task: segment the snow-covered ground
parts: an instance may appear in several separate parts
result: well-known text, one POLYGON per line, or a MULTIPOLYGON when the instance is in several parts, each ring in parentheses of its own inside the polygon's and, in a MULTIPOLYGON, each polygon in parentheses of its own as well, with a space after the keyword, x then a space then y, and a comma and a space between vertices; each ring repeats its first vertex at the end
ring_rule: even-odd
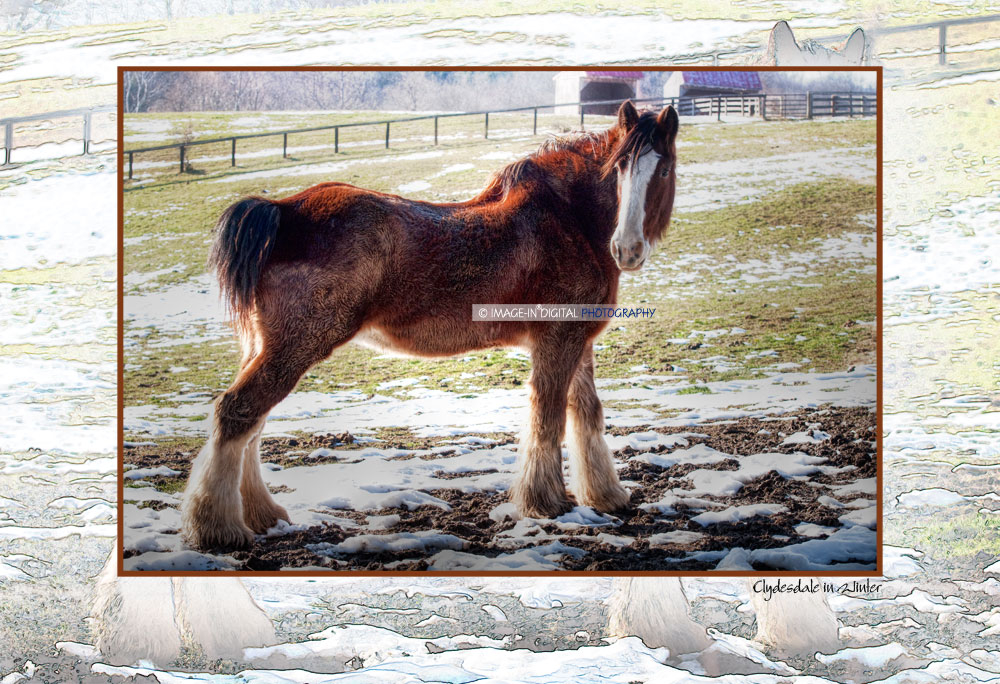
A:
MULTIPOLYGON (((264 478, 279 502, 291 513, 293 525, 280 525, 266 537, 310 532, 299 542, 304 548, 296 562, 311 567, 363 567, 374 558, 392 557, 385 567, 403 569, 424 558, 429 570, 555 570, 572 560, 572 567, 586 567, 589 545, 612 545, 626 569, 631 553, 649 544, 666 548, 661 567, 710 567, 751 569, 753 563, 789 570, 875 569, 877 515, 873 464, 860 469, 823 444, 831 438, 820 427, 843 434, 841 407, 874 409, 875 367, 864 367, 848 373, 775 373, 765 380, 707 383, 708 394, 677 394, 685 381, 646 381, 640 391, 614 390, 603 394, 656 408, 607 413, 608 426, 624 425, 634 431, 606 438, 619 455, 623 484, 641 498, 647 494, 633 476, 682 464, 699 466, 638 508, 656 515, 662 526, 650 530, 630 524, 630 516, 602 515, 582 506, 552 521, 528 519, 506 523, 512 508, 503 495, 514 478, 516 455, 513 443, 497 447, 489 437, 449 439, 462 434, 516 432, 524 417, 525 391, 489 390, 477 397, 421 388, 408 391, 412 398, 366 397, 357 393, 294 393, 273 411, 265 432, 264 478), (786 512, 785 505, 729 504, 745 486, 773 471, 791 482, 811 483, 805 502, 816 498, 832 525, 820 526, 792 517, 783 526, 790 532, 805 524, 812 539, 745 552, 741 549, 704 549, 701 538, 713 534, 718 525, 786 512), (266 437, 337 429, 363 436, 375 427, 420 425, 419 437, 444 437, 440 446, 421 450, 390 448, 290 448, 281 441, 270 447, 266 437), (728 453, 712 448, 710 435, 738 421, 758 421, 761 433, 773 434, 769 448, 728 453), (417 531, 406 523, 422 505, 440 509, 417 531), (479 495, 484 503, 479 513, 454 510, 460 499, 479 495), (333 525, 345 537, 328 542, 313 526, 333 525), (445 534, 453 517, 474 524, 445 534), (689 520, 704 532, 683 532, 689 520), (671 418, 655 419, 665 409, 671 418)), ((155 508, 126 503, 124 511, 126 569, 209 569, 235 567, 231 556, 190 554, 179 539, 178 497, 142 485, 147 477, 181 474, 163 467, 128 469, 125 502, 160 502, 155 508)), ((125 413, 128 435, 175 436, 195 427, 188 418, 211 407, 197 402, 177 417, 160 417, 170 410, 136 406, 125 413)), ((874 422, 854 426, 859 455, 873 452, 874 422)), ((126 451, 126 464, 136 461, 141 445, 126 451)), ((774 529, 773 539, 790 539, 774 529)), ((744 543, 758 543, 751 534, 744 543)))
MULTIPOLYGON (((878 592, 854 588, 846 578, 833 600, 845 646, 838 654, 785 664, 808 675, 800 678, 775 668, 741 639, 753 636, 746 589, 729 578, 685 580, 695 617, 713 628, 713 640, 739 652, 763 674, 736 674, 703 680, 689 673, 707 659, 703 653, 683 671, 634 639, 603 645, 607 578, 392 578, 246 580, 250 592, 275 622, 283 642, 272 661, 253 651, 242 666, 189 661, 138 668, 114 668, 93 651, 84 619, 94 576, 111 548, 114 531, 106 506, 114 500, 114 261, 87 235, 113 229, 113 223, 62 221, 47 245, 80 270, 43 272, 35 254, 22 250, 33 273, 25 280, 5 264, 2 321, 0 400, 7 411, 31 417, 27 422, 0 425, 0 672, 8 682, 154 674, 157 681, 348 682, 779 682, 987 682, 1000 680, 998 573, 996 538, 996 356, 987 355, 996 330, 998 215, 993 193, 966 191, 941 203, 942 213, 909 225, 886 225, 885 535, 888 542, 878 592), (82 263, 60 245, 76 243, 89 255, 82 263), (43 342, 27 342, 25 330, 37 331, 43 342), (982 546, 955 547, 964 538, 982 546), (474 649, 437 652, 465 644, 474 649)), ((887 89, 887 139, 928 114, 941 131, 973 125, 958 113, 997 94, 974 88, 996 81, 997 70, 972 74, 955 73, 926 84, 946 92, 956 110, 921 112, 925 90, 887 89)), ((81 47, 77 38, 37 43, 2 80, 93 70, 110 83, 114 56, 128 45, 81 47)), ((43 193, 35 180, 5 192, 3 203, 24 192, 42 212, 76 206, 50 200, 78 191, 73 167, 37 164, 14 173, 0 171, 0 184, 56 175, 63 182, 43 193)), ((404 61, 442 59, 453 53, 482 63, 498 57, 457 40, 447 53, 439 38, 410 48, 404 61)), ((972 189, 985 177, 997 183, 996 165, 982 166, 957 147, 950 173, 964 176, 972 189)), ((587 32, 604 62, 623 44, 598 16, 587 32)), ((921 163, 928 137, 912 136, 887 163, 910 166, 921 163)), ((176 46, 179 57, 233 64, 233 56, 194 44, 176 46)), ((795 1, 770 3, 776 17, 791 18, 816 7, 795 1)), ((538 44, 509 43, 504 59, 534 59, 538 44)), ((324 62, 351 55, 351 40, 310 56, 324 62)), ((823 7, 842 23, 864 23, 840 2, 823 7)), ((978 145, 995 156, 988 119, 980 117, 978 145)), ((587 62, 593 55, 560 45, 554 59, 587 62)), ((887 209, 899 209, 903 187, 886 185, 887 209)), ((912 182, 930 196, 941 177, 926 176, 912 182)), ((652 47, 668 51, 661 27, 652 47)), ((284 58, 299 64, 304 56, 291 50, 284 58)), ((361 30, 331 33, 367 38, 361 30)), ((30 223, 31 230, 49 231, 49 225, 30 223)), ((5 221, 0 231, 22 234, 5 221)), ((90 165, 114 163, 106 157, 90 161, 90 165)))
MULTIPOLYGON (((808 358, 765 365, 763 378, 696 383, 682 367, 637 365, 627 377, 607 376, 598 363, 598 386, 624 486, 632 491, 634 508, 621 515, 600 514, 582 506, 555 520, 514 520, 506 495, 517 469, 515 437, 526 419, 527 391, 486 385, 456 389, 434 376, 396 377, 369 391, 345 386, 295 391, 272 410, 263 434, 264 479, 292 520, 260 538, 250 557, 192 553, 179 538, 179 498, 171 491, 187 477, 192 446, 162 450, 157 441, 204 437, 213 396, 198 386, 172 395, 153 390, 124 405, 128 488, 123 511, 127 570, 193 570, 258 567, 426 570, 695 569, 874 570, 876 566, 875 367, 869 364, 834 372, 817 372, 808 358), (420 449, 385 446, 380 430, 400 427, 429 445, 420 449), (314 435, 350 433, 351 445, 311 444, 314 435), (291 537, 297 548, 294 559, 281 549, 291 537), (743 434, 743 441, 727 442, 727 431, 743 434), (760 484, 774 472, 781 483, 760 484)), ((623 284, 623 297, 657 302, 713 290, 726 297, 765 282, 771 290, 821 286, 824 272, 863 274, 874 290, 875 258, 874 213, 856 216, 857 231, 808 240, 801 249, 745 260, 730 256, 725 269, 679 240, 665 241, 664 254, 623 284)), ((147 273, 127 272, 124 303, 126 379, 158 371, 184 374, 199 358, 159 369, 157 356, 175 345, 224 343, 230 337, 213 278, 207 274, 164 286, 155 277, 176 271, 166 267, 147 273)), ((849 179, 875 186, 875 147, 846 147, 832 134, 828 149, 723 162, 686 164, 679 173, 678 214, 754 203, 801 183, 849 179)), ((476 165, 454 162, 469 153, 437 149, 240 174, 241 181, 321 174, 337 178, 356 165, 391 164, 405 180, 393 189, 406 195, 427 190, 436 179, 476 165), (416 180, 405 175, 409 162, 441 167, 416 180)), ((742 354, 726 342, 747 333, 740 327, 695 331, 669 343, 706 348, 718 345, 725 354, 683 362, 685 366, 733 369, 779 354, 772 349, 742 354)), ((145 242, 127 223, 140 213, 126 197, 126 251, 145 242)), ((184 210, 184 199, 143 210, 170 219, 184 210)), ((773 126, 767 122, 747 122, 726 128, 755 136, 773 126)), ((464 374, 471 383, 480 372, 472 357, 464 374)), ((495 155, 472 152, 489 167, 498 164, 495 155)), ((765 243, 783 227, 771 225, 759 238, 765 243)), ((805 135, 804 125, 785 135, 805 135)))

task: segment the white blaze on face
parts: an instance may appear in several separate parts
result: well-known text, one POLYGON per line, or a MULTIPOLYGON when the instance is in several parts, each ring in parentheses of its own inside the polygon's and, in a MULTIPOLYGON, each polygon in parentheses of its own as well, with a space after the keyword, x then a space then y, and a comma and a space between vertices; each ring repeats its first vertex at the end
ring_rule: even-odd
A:
POLYGON ((619 174, 620 198, 617 227, 611 241, 617 244, 621 257, 619 266, 630 266, 641 263, 648 255, 650 246, 644 235, 645 201, 648 187, 660 159, 656 153, 650 151, 640 156, 636 161, 619 174), (632 248, 640 243, 644 246, 640 258, 630 259, 632 248))

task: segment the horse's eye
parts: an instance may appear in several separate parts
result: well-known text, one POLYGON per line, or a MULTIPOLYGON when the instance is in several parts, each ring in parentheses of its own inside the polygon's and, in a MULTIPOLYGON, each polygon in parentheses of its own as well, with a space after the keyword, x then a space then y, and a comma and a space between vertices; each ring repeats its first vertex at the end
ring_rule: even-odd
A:
POLYGON ((661 172, 661 177, 668 177, 673 169, 674 162, 672 161, 665 166, 661 172))

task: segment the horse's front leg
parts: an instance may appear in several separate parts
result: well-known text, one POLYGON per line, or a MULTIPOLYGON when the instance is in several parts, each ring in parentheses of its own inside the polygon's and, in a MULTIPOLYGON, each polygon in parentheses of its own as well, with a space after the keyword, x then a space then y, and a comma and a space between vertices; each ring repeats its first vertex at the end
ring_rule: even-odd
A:
POLYGON ((512 500, 521 516, 541 518, 556 517, 572 508, 563 479, 561 444, 566 422, 567 393, 585 345, 585 334, 576 323, 540 326, 532 342, 532 367, 529 395, 530 414, 528 424, 521 438, 518 473, 511 492, 512 500))
POLYGON ((578 504, 589 506, 597 510, 607 512, 626 508, 631 495, 620 484, 610 450, 604 438, 604 417, 602 405, 597 395, 595 384, 592 346, 587 344, 586 349, 573 377, 568 396, 568 422, 567 438, 570 455, 571 490, 578 504))

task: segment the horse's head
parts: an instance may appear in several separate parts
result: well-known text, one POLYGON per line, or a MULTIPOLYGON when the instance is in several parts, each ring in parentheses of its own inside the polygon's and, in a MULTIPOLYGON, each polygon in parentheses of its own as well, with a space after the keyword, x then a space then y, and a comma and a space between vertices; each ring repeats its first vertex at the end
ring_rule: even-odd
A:
POLYGON ((669 224, 674 200, 676 151, 675 140, 678 130, 678 115, 670 105, 658 113, 651 111, 644 112, 640 115, 629 100, 621 105, 618 114, 619 139, 605 165, 605 173, 616 172, 619 203, 616 229, 611 239, 610 250, 618 266, 624 271, 635 271, 642 267, 655 245, 669 224))
POLYGON ((845 43, 840 48, 828 48, 813 41, 805 40, 800 46, 787 22, 778 21, 769 35, 767 50, 763 58, 763 64, 779 66, 838 66, 861 65, 866 63, 866 36, 861 28, 855 29, 845 43))

